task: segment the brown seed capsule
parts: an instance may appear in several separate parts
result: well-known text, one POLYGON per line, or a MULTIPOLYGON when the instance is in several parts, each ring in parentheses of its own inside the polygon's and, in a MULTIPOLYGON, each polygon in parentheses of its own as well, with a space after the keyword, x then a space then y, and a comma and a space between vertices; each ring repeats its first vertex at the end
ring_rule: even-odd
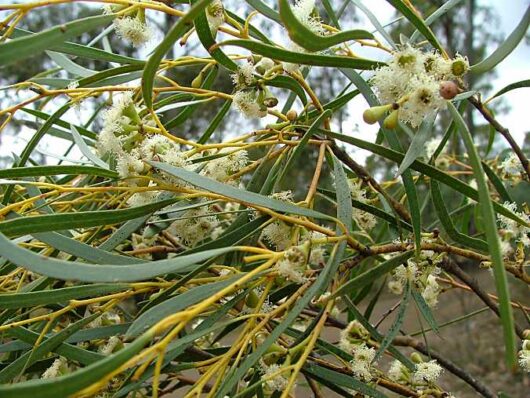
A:
POLYGON ((296 119, 298 116, 297 112, 295 110, 291 109, 286 114, 287 119, 292 122, 292 121, 296 120, 296 119))
POLYGON ((450 81, 445 81, 440 84, 439 94, 440 92, 441 97, 447 100, 451 100, 452 99, 459 93, 459 89, 457 85, 454 82, 450 81))

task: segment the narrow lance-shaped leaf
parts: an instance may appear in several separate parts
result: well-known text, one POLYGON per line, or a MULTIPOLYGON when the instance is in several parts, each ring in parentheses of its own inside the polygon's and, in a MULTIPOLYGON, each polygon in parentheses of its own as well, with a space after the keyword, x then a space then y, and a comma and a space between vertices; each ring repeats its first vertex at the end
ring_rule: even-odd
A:
POLYGON ((154 79, 160 63, 165 55, 180 37, 186 33, 190 27, 189 25, 193 20, 212 0, 198 0, 178 22, 173 26, 164 39, 158 46, 147 62, 144 71, 142 78, 142 91, 144 100, 147 107, 152 108, 153 104, 153 95, 154 79))
POLYGON ((96 265, 62 260, 43 256, 20 247, 0 233, 0 255, 15 264, 36 273, 62 280, 75 280, 87 282, 131 282, 145 280, 172 272, 187 272, 195 268, 199 263, 234 250, 232 247, 210 250, 197 253, 154 262, 137 263, 130 265, 123 265, 101 264, 96 265))
POLYGON ((70 22, 51 28, 39 33, 18 38, 0 44, 0 66, 12 64, 21 60, 37 55, 46 50, 58 45, 71 38, 79 35, 95 28, 109 23, 114 19, 115 15, 102 15, 100 16, 93 16, 70 22))
POLYGON ((363 39, 374 39, 373 34, 364 30, 350 30, 324 36, 316 34, 300 21, 294 14, 289 4, 288 0, 279 0, 280 12, 280 16, 286 28, 290 38, 297 44, 310 51, 314 52, 323 50, 347 41, 363 39))
POLYGON ((514 327, 514 321, 510 299, 510 295, 505 267, 504 266, 502 252, 498 235, 495 214, 479 156, 471 135, 461 115, 453 105, 449 102, 449 109, 453 118, 456 123, 466 147, 478 189, 479 203, 483 221, 494 273, 497 292, 499 299, 499 308, 504 334, 506 360, 509 367, 515 367, 516 363, 516 347, 514 327))

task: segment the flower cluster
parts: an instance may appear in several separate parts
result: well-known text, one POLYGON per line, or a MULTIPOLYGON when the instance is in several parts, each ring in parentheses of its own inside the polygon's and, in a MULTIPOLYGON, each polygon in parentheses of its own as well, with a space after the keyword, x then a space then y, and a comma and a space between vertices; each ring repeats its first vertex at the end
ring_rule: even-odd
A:
POLYGON ((118 36, 129 42, 135 47, 141 47, 150 41, 153 35, 150 28, 142 18, 138 17, 128 17, 117 18, 114 22, 114 28, 118 36))
POLYGON ((445 107, 445 101, 454 97, 458 92, 458 87, 451 81, 459 79, 470 69, 467 59, 459 55, 451 60, 447 60, 437 53, 425 53, 420 50, 409 45, 405 45, 399 51, 395 51, 392 58, 387 65, 377 69, 371 80, 379 100, 384 105, 367 109, 363 116, 366 123, 375 123, 389 113, 384 122, 385 128, 395 128, 399 119, 413 127, 418 127, 425 117, 445 107))
POLYGON ((67 373, 69 372, 69 368, 68 366, 67 359, 63 357, 58 357, 60 358, 55 359, 51 366, 45 370, 41 377, 43 379, 45 379, 54 378, 67 373))
POLYGON ((417 363, 412 377, 412 381, 417 384, 431 384, 435 383, 442 373, 443 369, 437 362, 435 359, 430 361, 417 363))
POLYGON ((216 154, 222 157, 209 160, 201 170, 200 174, 224 183, 228 183, 233 185, 237 185, 237 180, 228 180, 232 175, 238 172, 248 164, 248 155, 246 150, 234 150, 227 148, 223 148, 216 154))
POLYGON ((409 259, 406 265, 400 265, 392 272, 392 277, 388 283, 389 290, 395 294, 402 294, 406 284, 409 283, 419 289, 423 298, 430 307, 435 307, 438 302, 438 297, 442 289, 438 284, 436 276, 441 272, 440 268, 436 266, 443 258, 443 254, 439 255, 429 251, 423 251, 419 261, 415 259, 409 259))
POLYGON ((506 156, 499 166, 503 173, 508 177, 514 176, 518 176, 524 171, 521 162, 515 153, 511 152, 508 156, 506 156))
MULTIPOLYGON (((513 240, 521 244, 526 247, 530 247, 530 227, 521 224, 516 221, 509 218, 503 215, 499 214, 498 216, 499 222, 505 233, 503 235, 505 241, 513 240)), ((511 211, 527 224, 530 225, 530 216, 523 212, 518 212, 516 203, 505 202, 504 207, 511 211)))
POLYGON ((264 378, 267 378, 265 385, 266 390, 269 390, 269 392, 279 391, 283 391, 287 387, 288 383, 288 379, 281 373, 281 365, 275 364, 267 365, 261 362, 261 367, 264 374, 264 378))
MULTIPOLYGON (((366 231, 372 230, 376 225, 377 221, 374 215, 354 207, 353 210, 353 217, 359 227, 366 231)), ((348 182, 352 198, 357 201, 363 203, 368 203, 367 193, 366 189, 362 188, 362 181, 360 180, 349 179, 348 182)))
POLYGON ((523 340, 522 344, 522 348, 519 352, 518 354, 519 360, 519 364, 522 369, 527 372, 530 372, 530 339, 526 338, 528 339, 523 340))
POLYGON ((197 208, 195 208, 179 213, 179 219, 171 224, 168 230, 171 234, 177 238, 181 244, 194 247, 198 243, 211 236, 212 231, 217 227, 219 222, 216 216, 212 214, 210 207, 205 205, 197 208))
POLYGON ((307 259, 309 248, 309 242, 307 242, 301 246, 294 246, 285 251, 282 259, 278 261, 276 268, 279 275, 293 282, 300 284, 305 282, 306 278, 304 275, 307 264, 307 259))

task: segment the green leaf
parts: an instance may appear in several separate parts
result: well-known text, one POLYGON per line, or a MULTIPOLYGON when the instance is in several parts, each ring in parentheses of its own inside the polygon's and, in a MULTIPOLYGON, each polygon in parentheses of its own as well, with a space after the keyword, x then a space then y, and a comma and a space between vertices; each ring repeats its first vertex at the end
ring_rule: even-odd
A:
POLYGON ((118 368, 145 347, 144 346, 150 342, 153 337, 151 333, 146 333, 119 351, 107 357, 84 368, 75 371, 66 375, 50 379, 36 379, 17 383, 10 385, 0 385, 0 395, 3 398, 48 398, 67 397, 97 382, 102 378, 114 370, 118 368))
MULTIPOLYGON (((65 42, 61 44, 55 44, 51 47, 49 49, 59 53, 67 54, 89 59, 110 62, 114 62, 124 64, 134 64, 143 66, 146 62, 131 57, 115 54, 96 48, 69 42, 65 42)), ((37 34, 26 30, 15 28, 11 38, 31 37, 37 34)))
POLYGON ((400 165, 396 175, 397 176, 401 175, 415 160, 425 152, 425 143, 432 134, 434 122, 436 117, 435 114, 424 119, 417 132, 414 136, 410 145, 407 151, 403 160, 400 165))
POLYGON ((445 52, 443 48, 436 37, 431 30, 427 25, 423 19, 421 18, 412 10, 401 0, 385 0, 389 3, 395 8, 413 24, 416 28, 431 44, 434 48, 442 53, 445 52))
MULTIPOLYGON (((206 11, 201 11, 194 20, 194 24, 197 35, 200 41, 203 46, 217 63, 230 71, 234 71, 237 70, 237 64, 230 58, 218 47, 214 47, 216 43, 214 36, 212 34, 206 15, 206 11)), ((197 1, 198 0, 193 0, 192 4, 197 1)))
POLYGON ((230 45, 245 48, 257 54, 281 61, 292 63, 317 66, 338 67, 366 70, 371 70, 383 65, 384 63, 367 59, 342 56, 332 56, 316 54, 299 53, 283 49, 256 41, 239 39, 223 41, 217 45, 230 45))
POLYGON ((146 63, 142 77, 142 91, 145 104, 148 108, 152 108, 153 104, 153 95, 154 79, 160 63, 165 55, 171 48, 179 38, 183 35, 190 29, 189 25, 212 0, 198 0, 189 10, 186 15, 181 18, 170 30, 166 36, 157 47, 146 63))
POLYGON ((57 166, 43 166, 21 167, 0 170, 0 178, 10 178, 35 177, 61 175, 89 175, 113 178, 117 178, 118 174, 114 171, 98 167, 77 165, 59 165, 57 166))
POLYGON ((201 137, 196 142, 200 144, 205 144, 210 138, 224 118, 230 109, 232 102, 231 100, 226 100, 212 121, 205 130, 201 137))
POLYGON ((484 252, 488 252, 488 244, 482 240, 471 237, 462 233, 457 230, 453 223, 452 218, 446 208, 444 200, 440 191, 439 185, 436 180, 431 180, 431 192, 433 203, 439 219, 445 231, 449 236, 452 239, 456 242, 461 244, 484 252))
POLYGON ((245 1, 249 4, 262 15, 276 22, 281 23, 280 15, 274 10, 260 0, 247 0, 245 1))
POLYGON ((381 24, 375 15, 371 12, 369 8, 365 6, 361 0, 352 0, 350 1, 363 12, 367 17, 375 28, 385 39, 393 48, 396 48, 396 45, 391 36, 381 24))
POLYGON ((144 280, 172 272, 188 272, 204 261, 235 250, 233 247, 210 250, 192 254, 154 262, 147 262, 128 265, 100 264, 96 265, 62 260, 43 256, 18 246, 0 233, 0 255, 15 264, 36 273, 62 280, 76 280, 86 282, 131 282, 144 280))
POLYGON ((413 253, 412 251, 408 251, 379 264, 351 279, 342 285, 332 293, 331 297, 336 297, 341 295, 348 291, 357 290, 385 275, 390 272, 403 263, 407 261, 411 257, 413 253))
POLYGON ((223 281, 206 284, 190 289, 185 292, 169 298, 157 305, 151 308, 137 317, 127 331, 127 336, 132 337, 136 336, 144 332, 159 321, 170 315, 192 306, 209 297, 240 279, 243 274, 240 274, 223 281))
POLYGON ((159 162, 149 161, 148 163, 157 168, 173 176, 183 180, 202 189, 231 198, 237 200, 246 205, 254 205, 285 213, 321 219, 333 220, 333 218, 322 213, 309 209, 301 207, 265 196, 244 190, 239 189, 187 170, 159 162))
POLYGON ((27 58, 37 55, 45 50, 50 49, 73 37, 78 36, 97 27, 108 24, 114 19, 115 15, 102 15, 85 18, 70 22, 51 28, 39 33, 13 39, 4 43, 0 44, 0 66, 9 65, 27 58))
MULTIPOLYGON (((489 248, 495 278, 496 288, 499 299, 499 308, 504 335, 506 362, 510 368, 514 368, 517 362, 516 353, 516 347, 514 327, 514 321, 510 299, 510 295, 507 278, 506 271, 504 267, 502 253, 498 235, 495 214, 491 199, 479 156, 474 142, 465 122, 460 114, 454 106, 449 102, 449 109, 465 144, 478 188, 479 204, 482 216, 482 220, 489 248)), ((530 8, 526 15, 530 15, 530 8)))
POLYGON ((83 139, 75 127, 75 126, 71 125, 71 132, 75 142, 78 147, 84 156, 88 158, 92 163, 104 169, 108 169, 110 167, 106 163, 93 153, 83 139))
POLYGON ((324 288, 331 270, 336 268, 340 263, 341 259, 337 254, 342 253, 345 247, 345 242, 342 242, 335 246, 326 266, 319 275, 316 280, 306 292, 294 305, 286 315, 282 322, 274 328, 263 342, 249 355, 247 355, 238 368, 233 368, 224 380, 215 394, 215 398, 220 398, 227 394, 233 387, 237 383, 241 380, 248 370, 251 367, 261 358, 266 351, 279 337, 296 319, 301 312, 308 304, 314 296, 324 288))
POLYGON ((53 51, 46 51, 46 53, 55 63, 66 71, 75 76, 86 77, 94 75, 96 72, 92 70, 88 69, 77 64, 64 55, 53 51))
MULTIPOLYGON (((424 21, 425 25, 429 26, 449 11, 464 0, 449 0, 441 5, 430 15, 424 21)), ((410 42, 415 43, 421 31, 417 30, 410 36, 410 42)))
POLYGON ((404 321, 406 311, 410 297, 410 289, 411 291, 410 283, 406 283, 405 289, 396 317, 394 321, 388 330, 386 335, 381 343, 375 356, 373 362, 376 362, 390 345, 399 332, 404 321))
MULTIPOLYGON (((467 197, 477 201, 479 196, 477 190, 454 177, 430 165, 416 159, 410 166, 410 168, 437 180, 442 183, 461 193, 467 197)), ((320 132, 330 137, 353 145, 359 148, 364 149, 394 162, 399 163, 403 160, 404 156, 402 153, 373 143, 349 136, 332 132, 327 130, 320 130, 320 132)), ((499 203, 493 202, 494 209, 499 213, 523 225, 530 227, 525 221, 499 203)))
POLYGON ((470 71, 477 74, 488 72, 494 68, 506 58, 519 44, 524 38, 530 23, 530 5, 519 23, 509 36, 504 41, 492 54, 478 64, 471 66, 470 71))
POLYGON ((530 79, 526 79, 528 80, 522 80, 508 85, 502 89, 500 90, 487 100, 489 102, 493 99, 513 90, 526 87, 530 87, 530 79))
POLYGON ((422 315, 432 329, 437 333, 439 333, 439 329, 438 325, 430 308, 423 297, 416 289, 412 289, 412 296, 416 304, 422 315))
POLYGON ((16 235, 29 234, 38 232, 57 231, 68 229, 81 228, 112 224, 123 222, 144 215, 150 214, 159 209, 175 202, 175 199, 169 199, 150 204, 126 209, 122 209, 101 211, 90 211, 71 213, 49 214, 37 216, 22 217, 0 222, 0 232, 9 235, 16 235))
POLYGON ((288 34, 292 41, 309 51, 315 52, 324 50, 341 43, 353 40, 366 39, 373 39, 374 37, 371 33, 364 30, 352 30, 344 31, 330 35, 321 36, 316 34, 303 24, 293 13, 287 0, 279 0, 279 11, 281 19, 287 30, 288 34))
POLYGON ((40 291, 18 293, 4 294, 0 295, 0 308, 4 309, 9 308, 20 308, 66 302, 72 299, 76 299, 99 296, 128 289, 128 285, 124 284, 114 284, 110 285, 104 284, 95 284, 93 285, 79 286, 40 291))
POLYGON ((386 395, 376 390, 370 386, 351 376, 331 370, 309 362, 304 365, 303 369, 310 374, 317 376, 328 381, 332 384, 348 388, 368 396, 376 398, 387 398, 386 395))
POLYGON ((63 343, 66 339, 99 316, 97 313, 93 315, 82 319, 70 324, 59 332, 43 341, 36 347, 22 355, 5 367, 0 372, 0 383, 4 383, 16 377, 21 372, 28 367, 63 343))

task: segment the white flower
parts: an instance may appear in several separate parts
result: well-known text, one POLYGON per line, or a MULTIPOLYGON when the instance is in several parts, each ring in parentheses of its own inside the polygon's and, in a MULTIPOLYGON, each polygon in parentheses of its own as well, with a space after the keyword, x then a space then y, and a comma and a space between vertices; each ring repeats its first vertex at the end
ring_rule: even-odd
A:
POLYGON ((436 277, 432 274, 427 277, 426 286, 422 293, 422 296, 430 307, 435 307, 438 301, 438 296, 441 290, 439 285, 436 280, 436 277))
POLYGON ((326 32, 322 25, 320 19, 311 15, 315 7, 315 0, 298 0, 292 8, 292 12, 298 20, 310 30, 314 33, 320 35, 324 35, 326 32))
POLYGON ((516 154, 512 152, 506 157, 500 165, 500 167, 504 172, 505 174, 512 175, 519 175, 523 170, 522 165, 519 159, 516 154))
POLYGON ((138 192, 132 195, 127 201, 128 206, 130 207, 134 207, 141 206, 153 203, 156 199, 158 195, 158 191, 148 191, 144 192, 138 192))
POLYGON ((389 378, 394 381, 399 382, 404 382, 408 381, 408 380, 410 373, 406 366, 405 366, 398 360, 394 360, 392 363, 388 373, 389 378))
POLYGON ((146 23, 135 17, 122 17, 124 18, 119 18, 114 21, 114 25, 116 33, 123 39, 130 42, 133 46, 138 47, 142 46, 148 42, 152 37, 152 31, 146 23))
POLYGON ((440 109, 444 108, 447 102, 439 95, 439 83, 431 79, 411 79, 409 84, 412 91, 408 99, 404 104, 399 111, 399 118, 413 127, 418 127, 428 114, 429 115, 440 109))
POLYGON ((100 348, 99 351, 102 354, 107 356, 113 353, 120 344, 122 343, 120 339, 116 336, 112 336, 105 345, 100 348))
POLYGON ((401 294, 405 285, 408 281, 414 283, 417 279, 419 275, 418 265, 413 261, 409 260, 407 263, 407 266, 401 265, 397 267, 394 271, 391 279, 388 284, 389 290, 395 294, 401 294))
POLYGON ((181 214, 180 219, 171 224, 170 231, 180 239, 184 243, 193 247, 199 242, 210 236, 214 228, 218 226, 218 220, 215 215, 210 214, 208 206, 203 206, 201 207, 188 210, 181 214))
POLYGON ((349 363, 351 363, 351 369, 354 374, 361 379, 367 381, 372 379, 372 373, 371 364, 376 354, 376 349, 367 346, 364 343, 356 346, 353 351, 353 360, 349 363))
POLYGON ((242 66, 238 67, 237 71, 231 75, 231 77, 235 85, 239 88, 243 88, 247 87, 252 84, 254 78, 253 74, 254 72, 254 68, 253 64, 247 61, 242 66))
POLYGON ((264 73, 274 67, 275 65, 274 61, 272 59, 265 57, 264 57, 255 65, 255 69, 261 73, 264 73))
POLYGON ((266 108, 262 108, 256 101, 256 97, 252 92, 248 91, 239 91, 234 94, 233 100, 234 104, 238 110, 247 118, 262 118, 266 116, 267 112, 266 108))
POLYGON ((523 340, 521 352, 520 350, 518 354, 519 360, 519 364, 522 369, 527 372, 530 372, 530 340, 523 340))
POLYGON ((54 378, 59 376, 64 373, 68 370, 67 362, 66 358, 62 357, 60 357, 56 359, 55 360, 50 367, 46 369, 44 373, 42 374, 41 378, 44 379, 54 378))
POLYGON ((68 84, 67 89, 70 90, 76 89, 79 85, 79 81, 78 80, 74 80, 72 81, 68 84))
POLYGON ((392 54, 393 56, 386 66, 379 68, 371 79, 378 97, 382 104, 399 104, 398 113, 399 120, 409 124, 413 127, 419 126, 425 117, 445 107, 446 101, 440 94, 440 84, 445 80, 453 78, 461 72, 460 78, 469 68, 466 60, 460 56, 451 61, 444 60, 438 53, 425 53, 414 47, 407 45, 392 54))
POLYGON ((306 254, 302 247, 296 246, 292 247, 286 251, 282 259, 277 263, 276 267, 278 274, 296 283, 301 284, 307 280, 304 274, 307 258, 306 254))
POLYGON ((442 140, 439 138, 433 138, 431 139, 425 143, 425 150, 426 158, 429 159, 431 158, 440 144, 442 140))
MULTIPOLYGON (((515 241, 520 242, 525 246, 530 246, 530 239, 527 234, 530 234, 530 228, 519 224, 518 222, 500 214, 498 214, 498 218, 502 228, 506 230, 506 231, 515 241)), ((515 214, 524 221, 530 225, 530 216, 522 212, 518 212, 516 203, 505 202, 503 206, 515 214)))
POLYGON ((424 362, 416 364, 415 371, 413 375, 413 382, 421 384, 425 383, 429 384, 434 383, 440 376, 443 370, 441 366, 437 362, 436 360, 432 360, 428 362, 424 362))
MULTIPOLYGON (((287 387, 288 383, 288 379, 280 373, 269 379, 265 382, 267 388, 274 391, 283 391, 287 387)), ((270 365, 262 365, 264 372, 264 377, 269 377, 274 374, 278 372, 281 368, 278 364, 272 364, 270 365)))
POLYGON ((248 164, 248 153, 244 150, 233 151, 233 149, 227 148, 222 148, 218 154, 225 154, 227 155, 211 160, 209 160, 199 174, 209 177, 218 181, 225 182, 231 175, 236 173, 248 164))
POLYGON ((116 168, 121 178, 126 178, 132 176, 137 175, 143 172, 144 168, 144 164, 140 158, 137 150, 133 150, 129 153, 122 153, 118 156, 116 168))
POLYGON ((276 220, 269 224, 263 229, 261 234, 262 238, 274 246, 279 250, 283 250, 291 245, 291 237, 292 227, 283 222, 279 220, 276 220))
POLYGON ((352 320, 347 326, 347 327, 340 332, 339 347, 343 350, 349 353, 352 353, 358 343, 369 338, 370 334, 360 322, 356 320, 352 320))

